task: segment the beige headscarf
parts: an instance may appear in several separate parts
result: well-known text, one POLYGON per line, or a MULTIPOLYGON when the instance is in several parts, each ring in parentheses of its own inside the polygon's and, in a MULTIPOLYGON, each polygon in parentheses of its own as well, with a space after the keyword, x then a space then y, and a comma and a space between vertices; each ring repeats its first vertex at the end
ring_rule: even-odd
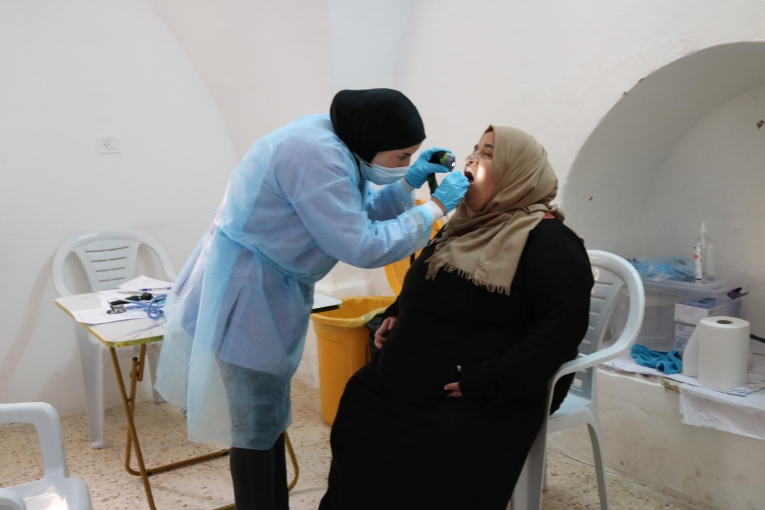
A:
POLYGON ((440 268, 450 272, 457 271, 459 275, 490 291, 509 295, 518 264, 530 231, 535 228, 548 212, 563 221, 565 215, 557 207, 549 205, 557 193, 558 183, 556 175, 548 161, 545 149, 531 136, 516 128, 500 126, 490 126, 487 130, 493 129, 495 136, 492 173, 496 188, 487 205, 479 212, 470 212, 463 201, 448 224, 429 261, 427 279, 434 279, 440 268))

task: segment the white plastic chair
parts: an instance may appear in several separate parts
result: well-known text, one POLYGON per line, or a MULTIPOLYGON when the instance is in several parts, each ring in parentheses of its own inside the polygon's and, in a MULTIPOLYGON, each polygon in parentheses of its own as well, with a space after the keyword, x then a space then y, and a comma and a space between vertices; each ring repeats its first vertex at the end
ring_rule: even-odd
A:
MULTIPOLYGON (((138 250, 141 245, 145 245, 154 251, 159 259, 167 278, 171 281, 175 281, 177 277, 168 255, 158 242, 146 234, 127 230, 113 230, 87 233, 75 237, 66 242, 56 253, 53 264, 53 279, 56 290, 60 296, 73 295, 66 287, 64 279, 64 263, 68 255, 73 252, 77 255, 88 277, 92 292, 117 288, 121 284, 135 277, 135 267, 138 250)), ((100 342, 79 325, 75 325, 85 389, 86 409, 90 439, 92 449, 105 447, 104 430, 104 410, 103 377, 104 365, 111 363, 109 350, 100 342)), ((148 345, 147 351, 153 388, 159 352, 159 342, 148 345)), ((118 349, 118 356, 136 356, 137 348, 127 347, 118 349)), ((154 400, 158 403, 165 402, 159 394, 154 390, 154 400)))
POLYGON ((595 282, 591 295, 590 317, 588 330, 579 347, 579 357, 562 365, 548 385, 547 410, 549 414, 555 383, 566 374, 576 373, 575 378, 562 405, 542 426, 529 453, 511 499, 513 510, 542 510, 542 492, 546 485, 545 455, 547 433, 561 431, 579 424, 587 424, 592 444, 597 477, 601 510, 608 510, 608 502, 604 460, 597 402, 597 365, 618 357, 630 348, 638 336, 644 317, 645 298, 642 282, 635 268, 622 258, 607 252, 588 250, 595 282), (610 346, 601 350, 601 344, 610 318, 622 289, 625 285, 629 294, 630 304, 626 326, 617 340, 610 346))
POLYGON ((38 434, 44 465, 44 476, 39 480, 12 487, 0 488, 0 510, 88 510, 92 509, 88 487, 82 479, 69 476, 64 450, 62 432, 58 415, 55 409, 47 403, 34 402, 32 403, 0 404, 0 423, 30 423, 35 426, 38 434))

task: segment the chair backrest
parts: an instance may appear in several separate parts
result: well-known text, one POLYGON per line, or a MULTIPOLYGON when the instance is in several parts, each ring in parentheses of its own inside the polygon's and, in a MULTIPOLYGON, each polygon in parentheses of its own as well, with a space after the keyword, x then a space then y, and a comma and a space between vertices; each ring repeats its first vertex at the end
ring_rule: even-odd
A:
POLYGON ((0 510, 27 510, 26 504, 21 496, 14 490, 7 488, 0 488, 0 510))
POLYGON ((66 287, 63 274, 64 262, 71 252, 75 253, 86 272, 92 291, 115 289, 121 284, 135 277, 136 256, 141 245, 145 245, 155 252, 168 278, 173 282, 177 277, 168 255, 159 243, 148 235, 138 232, 126 230, 112 230, 107 231, 84 233, 69 240, 57 251, 53 264, 53 279, 57 292, 62 296, 67 296, 72 294, 66 287))
MULTIPOLYGON (((607 327, 623 289, 626 285, 631 294, 638 292, 643 295, 642 282, 636 276, 637 274, 629 263, 622 258, 607 252, 588 250, 595 282, 591 292, 589 322, 588 329, 579 347, 579 355, 588 355, 596 352, 601 349, 607 327)), ((575 372, 575 377, 569 392, 587 398, 592 398, 595 387, 595 366, 575 372)), ((635 310, 630 309, 630 317, 634 325, 637 306, 642 307, 641 300, 635 299, 635 310)), ((624 331, 629 335, 633 330, 628 331, 626 326, 624 331)), ((626 349, 630 345, 622 345, 622 349, 626 349)), ((642 323, 642 314, 640 314, 640 323, 642 323)))
POLYGON ((29 423, 34 425, 37 430, 44 467, 44 478, 59 480, 69 476, 64 450, 62 431, 58 415, 54 407, 49 404, 41 402, 0 404, 0 423, 29 423))

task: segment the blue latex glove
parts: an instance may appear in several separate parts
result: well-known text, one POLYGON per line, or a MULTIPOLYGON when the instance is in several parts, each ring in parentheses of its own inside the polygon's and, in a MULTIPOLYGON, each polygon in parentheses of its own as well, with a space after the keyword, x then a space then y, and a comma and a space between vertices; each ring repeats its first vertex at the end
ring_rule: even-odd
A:
POLYGON ((445 208, 447 213, 453 210, 462 200, 470 185, 469 181, 460 171, 447 174, 432 197, 441 202, 445 208))
POLYGON ((639 344, 634 344, 631 350, 631 355, 639 365, 660 370, 667 374, 674 374, 682 371, 682 361, 677 351, 673 350, 668 352, 656 351, 651 350, 644 346, 639 344))
POLYGON ((420 188, 426 182, 428 174, 435 173, 445 173, 452 170, 438 163, 430 163, 429 160, 434 153, 442 151, 452 152, 447 149, 437 147, 433 147, 422 152, 415 163, 411 166, 405 177, 406 181, 414 188, 420 188))

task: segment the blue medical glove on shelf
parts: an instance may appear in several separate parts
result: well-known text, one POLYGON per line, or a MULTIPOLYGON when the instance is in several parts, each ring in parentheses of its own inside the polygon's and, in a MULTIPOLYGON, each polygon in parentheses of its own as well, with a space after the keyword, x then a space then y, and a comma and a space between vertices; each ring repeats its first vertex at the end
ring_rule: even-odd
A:
POLYGON ((467 178, 461 172, 450 172, 443 180, 433 196, 436 199, 445 207, 447 213, 453 210, 461 201, 469 188, 470 184, 467 178))
POLYGON ((436 163, 430 163, 429 160, 434 153, 441 151, 451 152, 446 149, 438 147, 433 147, 422 152, 415 163, 411 166, 405 177, 406 181, 414 188, 420 188, 426 181, 429 174, 434 173, 445 173, 452 170, 444 166, 436 163))
POLYGON ((682 372, 682 360, 676 349, 668 352, 651 350, 640 344, 636 344, 632 346, 631 355, 639 365, 660 370, 667 374, 673 374, 682 372))

